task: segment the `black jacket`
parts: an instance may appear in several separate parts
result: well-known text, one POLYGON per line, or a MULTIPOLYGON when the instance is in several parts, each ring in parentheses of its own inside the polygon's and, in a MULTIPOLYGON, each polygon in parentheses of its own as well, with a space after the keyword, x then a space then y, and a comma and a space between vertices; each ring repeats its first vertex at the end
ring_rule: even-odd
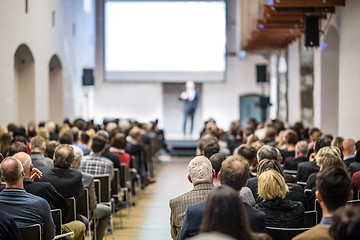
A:
POLYGON ((290 228, 299 228, 305 226, 305 209, 301 203, 301 202, 294 201, 276 198, 276 199, 264 201, 255 205, 255 208, 264 212, 265 216, 266 225, 267 227, 290 228))
POLYGON ((306 162, 309 160, 304 156, 300 156, 296 158, 294 157, 287 157, 284 164, 284 169, 291 170, 297 170, 298 164, 302 162, 306 162))
POLYGON ((303 162, 298 164, 297 175, 297 181, 306 182, 311 173, 318 172, 319 172, 320 167, 316 165, 316 161, 315 160, 311 162, 303 162))

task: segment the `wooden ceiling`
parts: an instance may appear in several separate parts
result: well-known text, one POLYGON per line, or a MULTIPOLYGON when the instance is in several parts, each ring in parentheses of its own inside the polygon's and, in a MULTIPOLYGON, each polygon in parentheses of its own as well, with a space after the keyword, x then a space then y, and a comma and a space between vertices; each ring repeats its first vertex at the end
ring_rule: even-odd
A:
POLYGON ((284 48, 297 38, 303 34, 304 30, 304 20, 306 16, 317 16, 321 19, 326 19, 328 15, 335 12, 335 6, 345 6, 345 0, 273 0, 273 5, 263 5, 262 17, 256 19, 256 29, 252 30, 242 49, 249 52, 270 52, 280 50, 284 48))

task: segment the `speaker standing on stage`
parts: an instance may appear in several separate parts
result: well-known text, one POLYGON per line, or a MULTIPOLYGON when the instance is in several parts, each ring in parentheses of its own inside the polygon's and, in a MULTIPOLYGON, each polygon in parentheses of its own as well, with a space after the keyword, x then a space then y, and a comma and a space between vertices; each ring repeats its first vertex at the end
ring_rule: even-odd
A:
POLYGON ((199 101, 199 97, 197 91, 196 91, 194 82, 190 81, 189 80, 186 84, 186 90, 181 93, 179 98, 184 101, 184 105, 183 109, 184 113, 183 132, 185 136, 186 132, 186 127, 187 119, 189 116, 191 121, 190 130, 190 135, 192 135, 193 127, 194 114, 197 107, 199 101))

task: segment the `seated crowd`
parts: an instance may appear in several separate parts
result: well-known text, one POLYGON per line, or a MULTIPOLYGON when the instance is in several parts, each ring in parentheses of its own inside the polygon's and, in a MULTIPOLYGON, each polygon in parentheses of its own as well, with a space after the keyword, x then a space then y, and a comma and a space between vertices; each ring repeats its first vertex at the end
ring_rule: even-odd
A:
MULTIPOLYGON (((123 165, 130 169, 133 183, 140 179, 141 189, 154 182, 149 175, 149 166, 152 162, 153 153, 148 151, 158 151, 164 144, 163 132, 157 128, 157 122, 146 124, 124 120, 119 123, 118 121, 104 122, 104 127, 77 118, 73 123, 66 120, 61 126, 52 121, 40 123, 37 130, 34 124, 30 123, 27 130, 22 126, 10 124, 5 128, 0 125, 0 171, 2 183, 0 189, 0 225, 4 227, 0 231, 0 239, 21 239, 17 228, 34 224, 41 224, 42 239, 47 240, 53 239, 55 235, 55 223, 51 213, 51 209, 60 209, 62 214, 62 233, 73 232, 67 237, 73 239, 83 239, 90 221, 96 220, 95 239, 99 240, 103 239, 113 211, 109 205, 101 203, 95 192, 94 181, 97 175, 108 174, 110 181, 114 178, 114 169, 121 169, 123 165), (71 207, 66 199, 72 198, 79 199, 84 193, 84 189, 88 189, 90 214, 86 217, 76 212, 76 217, 71 216, 71 207), (156 150, 149 148, 150 144, 158 146, 156 150)), ((125 203, 120 195, 116 196, 112 195, 115 201, 115 211, 123 208, 125 203)), ((130 188, 131 194, 136 194, 135 188, 130 188)), ((115 189, 110 189, 113 193, 117 192, 120 186, 115 189)))
POLYGON ((286 129, 281 121, 274 120, 262 125, 252 118, 244 128, 238 121, 232 123, 227 133, 217 127, 215 120, 211 119, 206 122, 198 142, 197 157, 193 158, 188 165, 188 180, 195 186, 192 190, 169 201, 171 212, 170 219, 172 239, 209 239, 211 235, 215 239, 270 239, 277 229, 297 229, 297 233, 289 238, 297 239, 358 239, 360 228, 360 209, 357 203, 360 187, 360 142, 350 138, 334 137, 329 134, 325 135, 317 128, 309 130, 299 123, 286 129), (310 215, 316 210, 316 215, 310 215))

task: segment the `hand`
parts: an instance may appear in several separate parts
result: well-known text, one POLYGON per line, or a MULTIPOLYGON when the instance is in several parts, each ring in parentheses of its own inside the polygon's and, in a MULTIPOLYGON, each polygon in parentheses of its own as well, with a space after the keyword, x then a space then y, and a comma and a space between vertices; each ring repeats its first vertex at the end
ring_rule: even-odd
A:
POLYGON ((309 161, 311 162, 315 160, 316 153, 315 155, 315 153, 311 153, 309 157, 309 161))
POLYGON ((180 96, 181 99, 184 100, 188 99, 187 93, 186 92, 182 92, 180 96))
POLYGON ((32 169, 30 180, 31 179, 33 182, 36 177, 40 178, 42 177, 42 173, 39 169, 35 168, 32 169))

